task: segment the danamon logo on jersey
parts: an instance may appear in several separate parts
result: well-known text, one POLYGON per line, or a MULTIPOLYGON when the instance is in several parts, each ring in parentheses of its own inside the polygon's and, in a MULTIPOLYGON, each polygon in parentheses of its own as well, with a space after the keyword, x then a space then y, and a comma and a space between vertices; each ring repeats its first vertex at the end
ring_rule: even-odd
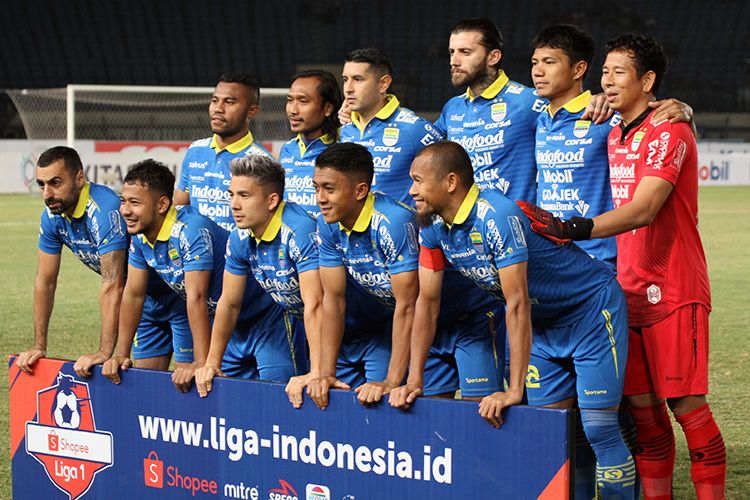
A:
POLYGON ((326 486, 314 484, 306 484, 306 500, 331 500, 330 493, 330 489, 326 486))
POLYGON ((507 113, 507 103, 503 102, 498 102, 500 103, 495 103, 491 105, 491 117, 493 121, 498 122, 502 121, 505 117, 507 113))
POLYGON ((37 392, 37 420, 27 422, 25 436, 26 452, 40 462, 52 483, 72 500, 82 497, 89 490, 96 474, 113 465, 114 459, 112 433, 96 429, 88 384, 78 381, 72 376, 59 373, 55 385, 37 392))
POLYGON ((384 145, 389 146, 394 146, 398 142, 399 136, 399 128, 388 127, 384 129, 383 134, 382 141, 384 145))
POLYGON ((631 146, 631 150, 635 152, 636 151, 637 151, 642 141, 646 134, 645 132, 641 131, 637 131, 634 135, 633 142, 632 140, 631 146))
POLYGON ((573 130, 575 137, 582 138, 586 136, 590 128, 590 120, 576 120, 574 126, 573 130))

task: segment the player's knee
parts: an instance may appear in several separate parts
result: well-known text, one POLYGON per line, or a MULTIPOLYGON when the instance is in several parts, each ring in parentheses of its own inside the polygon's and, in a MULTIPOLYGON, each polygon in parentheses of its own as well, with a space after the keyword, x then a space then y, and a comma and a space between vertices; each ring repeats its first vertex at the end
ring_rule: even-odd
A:
POLYGON ((706 403, 706 399, 705 395, 691 395, 680 397, 667 399, 667 404, 675 416, 691 412, 705 405, 706 403))
POLYGON ((609 448, 615 447, 621 444, 624 446, 624 441, 620 432, 619 425, 619 416, 617 411, 607 410, 581 409, 581 419, 584 432, 588 441, 596 451, 609 448))

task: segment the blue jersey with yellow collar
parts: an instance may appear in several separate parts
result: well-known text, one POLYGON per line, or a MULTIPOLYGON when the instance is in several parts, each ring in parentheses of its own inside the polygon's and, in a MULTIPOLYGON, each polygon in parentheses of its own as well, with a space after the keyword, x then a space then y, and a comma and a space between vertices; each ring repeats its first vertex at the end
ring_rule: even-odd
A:
POLYGON ((202 216, 195 207, 189 206, 173 207, 169 210, 156 239, 153 245, 141 234, 132 238, 129 255, 129 264, 139 269, 153 269, 177 294, 186 300, 185 281, 184 273, 192 271, 211 271, 208 301, 210 315, 214 313, 216 304, 221 294, 224 265, 224 254, 228 233, 207 217, 202 216))
POLYGON ((350 232, 339 223, 327 224, 322 217, 318 217, 318 227, 320 266, 325 267, 345 266, 354 280, 371 295, 390 308, 395 307, 395 299, 392 291, 391 276, 400 273, 418 270, 418 233, 413 210, 406 206, 379 192, 370 192, 362 210, 350 232))
POLYGON ((279 160, 285 171, 285 183, 284 198, 299 205, 312 214, 319 215, 319 208, 317 204, 315 189, 313 185, 313 176, 316 157, 335 141, 335 137, 328 135, 318 138, 306 144, 300 135, 281 146, 279 160))
POLYGON ((527 281, 532 307, 532 320, 539 326, 570 324, 583 315, 586 302, 614 279, 614 272, 608 266, 590 257, 575 245, 558 246, 533 232, 526 217, 515 203, 494 190, 479 190, 474 184, 463 202, 451 226, 437 216, 432 224, 420 232, 420 244, 427 249, 440 249, 447 260, 465 276, 497 297, 503 299, 498 269, 528 261, 527 281))
POLYGON ((282 202, 275 213, 261 238, 255 238, 250 230, 235 228, 230 235, 226 253, 226 271, 238 275, 252 274, 263 289, 275 302, 295 316, 303 318, 304 306, 300 291, 299 274, 311 270, 318 270, 318 254, 316 238, 316 221, 301 207, 291 202, 282 202))
POLYGON ((428 121, 421 118, 408 109, 400 107, 400 103, 395 96, 389 95, 387 104, 366 124, 362 123, 358 113, 352 111, 352 122, 341 128, 340 142, 353 142, 366 147, 372 153, 375 173, 372 183, 372 188, 384 193, 396 200, 412 206, 414 202, 408 192, 411 185, 409 170, 415 156, 425 146, 443 139, 443 135, 428 121))
POLYGON ((195 141, 190 145, 183 161, 177 188, 188 193, 190 198, 190 204, 197 208, 201 214, 210 218, 229 232, 235 225, 230 208, 228 188, 231 178, 229 164, 232 159, 247 155, 260 155, 271 156, 269 152, 259 144, 254 141, 252 135, 249 131, 246 136, 223 149, 218 146, 216 136, 195 141))
POLYGON ((54 215, 48 208, 42 212, 38 248, 48 254, 60 254, 63 245, 67 246, 82 263, 97 273, 101 273, 100 256, 116 250, 125 250, 128 246, 128 236, 125 224, 119 212, 120 197, 108 187, 87 182, 82 189, 76 206, 71 216, 63 215, 54 215))
POLYGON ((534 166, 534 133, 539 113, 545 109, 547 101, 537 96, 534 90, 512 81, 501 71, 496 81, 477 97, 472 97, 468 88, 465 94, 449 99, 435 125, 448 139, 462 145, 471 159, 477 185, 484 189, 495 189, 513 200, 535 201, 536 191, 536 170, 534 166))
MULTIPOLYGON (((574 216, 593 217, 613 209, 609 172, 609 165, 607 149, 607 139, 612 127, 621 121, 619 115, 613 116, 607 123, 597 124, 581 118, 592 95, 586 91, 561 108, 552 116, 548 110, 540 114, 537 124, 536 137, 536 161, 538 172, 537 205, 566 220, 574 216)), ((611 237, 577 242, 578 246, 594 257, 616 268, 616 239, 611 237)))

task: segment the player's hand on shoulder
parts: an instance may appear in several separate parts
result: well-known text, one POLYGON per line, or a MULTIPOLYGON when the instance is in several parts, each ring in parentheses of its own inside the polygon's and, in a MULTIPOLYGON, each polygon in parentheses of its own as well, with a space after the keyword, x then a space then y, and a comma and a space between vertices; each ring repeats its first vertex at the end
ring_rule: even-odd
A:
POLYGON ((693 109, 687 104, 672 98, 649 102, 649 106, 655 110, 651 117, 651 123, 657 125, 667 120, 671 123, 676 123, 681 122, 690 123, 694 117, 693 109))
POLYGON ((392 389, 389 395, 389 404, 393 407, 405 410, 410 408, 410 407, 417 398, 423 395, 423 391, 421 385, 411 383, 407 382, 405 385, 392 389))
POLYGON ((581 118, 590 120, 597 124, 600 124, 608 120, 614 113, 612 109, 610 108, 604 93, 593 94, 581 118))
POLYGON ((225 377, 225 374, 220 369, 219 367, 207 364, 197 369, 195 373, 196 386, 200 397, 206 397, 212 389, 212 385, 213 379, 217 376, 225 377))
POLYGON ((363 404, 373 404, 379 402, 383 396, 389 394, 391 390, 395 388, 395 384, 385 380, 381 382, 368 382, 356 388, 355 391, 358 395, 358 400, 363 404))
POLYGON ((81 355, 74 364, 74 370, 79 377, 87 377, 91 376, 91 369, 93 366, 105 363, 109 358, 109 356, 100 351, 94 353, 81 355))
POLYGON ((102 374, 114 384, 121 384, 121 379, 119 373, 120 370, 127 371, 132 365, 131 359, 127 356, 115 354, 109 359, 104 362, 102 369, 102 374))
POLYGON ((174 371, 171 377, 173 383, 178 391, 185 393, 189 392, 191 385, 197 369, 200 368, 194 363, 177 363, 174 371))
POLYGON ((509 392, 496 392, 485 397, 480 401, 479 410, 480 416, 486 420, 489 424, 495 428, 499 428, 503 424, 502 415, 503 409, 521 403, 522 397, 509 392))
POLYGON ((40 359, 46 357, 46 350, 36 347, 32 347, 32 348, 19 354, 16 360, 16 366, 26 373, 33 374, 33 365, 40 359))
POLYGON ((332 376, 323 376, 310 380, 307 385, 307 394, 320 409, 326 409, 329 403, 329 393, 330 389, 337 389, 348 390, 352 389, 349 385, 339 380, 332 376))

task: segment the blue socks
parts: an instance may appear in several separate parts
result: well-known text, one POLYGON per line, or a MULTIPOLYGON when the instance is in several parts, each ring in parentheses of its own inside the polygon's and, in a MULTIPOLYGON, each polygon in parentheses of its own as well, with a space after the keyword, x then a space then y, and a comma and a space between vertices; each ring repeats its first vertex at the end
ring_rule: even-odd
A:
POLYGON ((620 430, 617 411, 603 410, 581 409, 581 420, 587 438, 597 457, 597 467, 596 472, 600 498, 605 499, 623 499, 630 500, 634 498, 636 473, 634 461, 622 437, 620 430))

